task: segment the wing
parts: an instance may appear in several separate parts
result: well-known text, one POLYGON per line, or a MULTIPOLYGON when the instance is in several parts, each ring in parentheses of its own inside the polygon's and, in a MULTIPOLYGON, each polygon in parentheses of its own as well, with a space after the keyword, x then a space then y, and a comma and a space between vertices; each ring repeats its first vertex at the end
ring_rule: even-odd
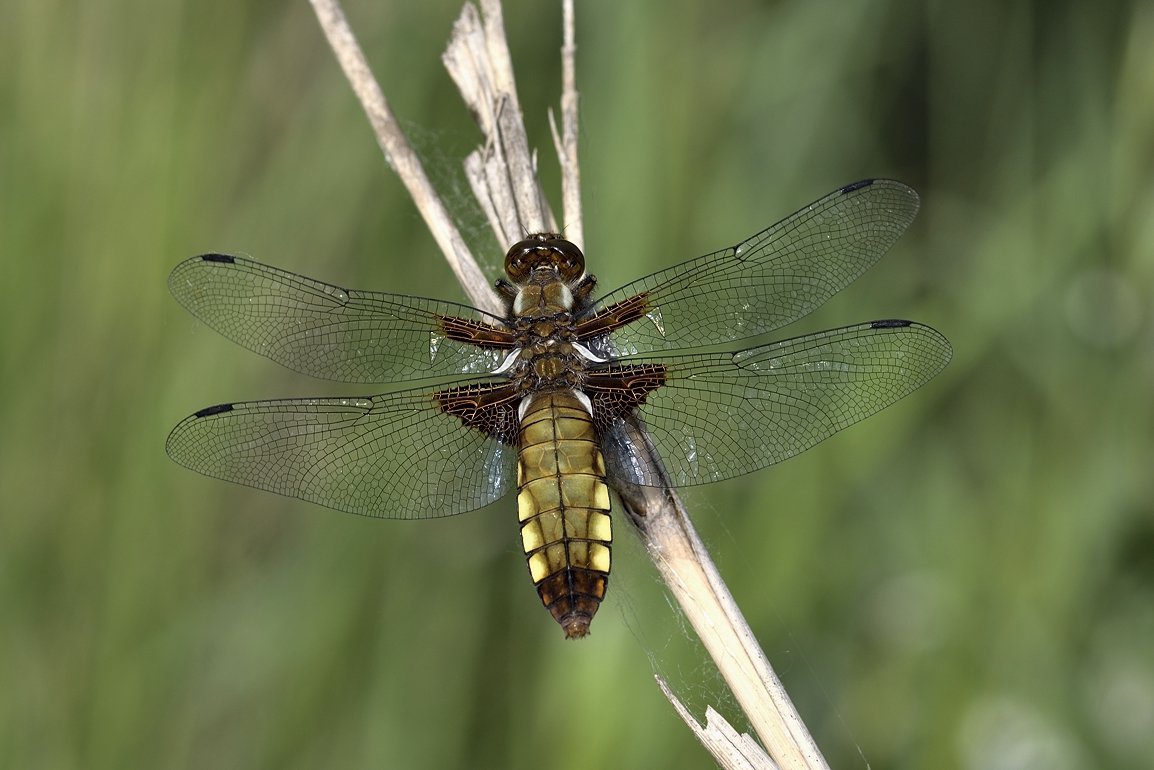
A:
POLYGON ((295 399, 224 404, 204 409, 179 422, 169 437, 165 448, 174 461, 202 474, 294 497, 351 513, 383 518, 412 519, 447 516, 479 508, 503 496, 516 484, 516 397, 508 383, 477 382, 440 390, 411 390, 365 398, 295 399))
POLYGON ((494 371, 514 345, 514 339, 497 318, 464 305, 402 295, 348 290, 238 257, 210 254, 185 260, 173 270, 168 283, 175 298, 194 315, 231 340, 296 371, 321 378, 354 383, 379 383, 429 379, 459 374, 477 374, 494 371))
POLYGON ((599 300, 594 314, 578 323, 578 338, 589 339, 594 350, 618 357, 640 353, 707 346, 759 335, 793 322, 814 310, 876 262, 911 223, 918 209, 918 196, 912 189, 894 180, 864 180, 841 188, 738 245, 665 269, 615 290, 599 300), (607 341, 604 333, 615 328, 607 341))
POLYGON ((878 321, 799 337, 735 353, 709 353, 617 362, 591 376, 584 387, 593 405, 611 478, 643 486, 687 486, 732 478, 787 459, 891 404, 921 386, 944 368, 953 353, 946 338, 930 327, 906 321, 878 321), (638 419, 664 466, 664 474, 631 439, 629 420, 638 419))

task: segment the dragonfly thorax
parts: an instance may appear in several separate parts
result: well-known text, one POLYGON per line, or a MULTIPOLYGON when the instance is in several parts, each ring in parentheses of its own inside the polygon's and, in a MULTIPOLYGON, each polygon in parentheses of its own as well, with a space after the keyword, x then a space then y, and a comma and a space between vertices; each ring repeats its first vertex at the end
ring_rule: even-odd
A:
POLYGON ((556 271, 550 268, 541 268, 534 270, 528 283, 518 287, 512 310, 515 316, 535 318, 543 316, 552 316, 570 312, 573 308, 574 298, 573 293, 569 286, 557 276, 556 271))
POLYGON ((579 388, 584 380, 587 362, 577 347, 570 343, 556 338, 535 339, 522 348, 516 364, 509 375, 520 392, 564 390, 579 388))

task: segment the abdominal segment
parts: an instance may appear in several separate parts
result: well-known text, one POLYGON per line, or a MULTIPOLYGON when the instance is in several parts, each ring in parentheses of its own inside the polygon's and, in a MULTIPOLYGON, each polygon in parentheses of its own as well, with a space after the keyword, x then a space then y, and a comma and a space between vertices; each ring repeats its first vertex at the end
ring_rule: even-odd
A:
POLYGON ((610 567, 611 526, 609 493, 605 481, 604 461, 589 414, 571 390, 533 395, 521 419, 518 473, 518 509, 522 540, 530 572, 541 599, 570 639, 583 637, 604 596, 610 567))

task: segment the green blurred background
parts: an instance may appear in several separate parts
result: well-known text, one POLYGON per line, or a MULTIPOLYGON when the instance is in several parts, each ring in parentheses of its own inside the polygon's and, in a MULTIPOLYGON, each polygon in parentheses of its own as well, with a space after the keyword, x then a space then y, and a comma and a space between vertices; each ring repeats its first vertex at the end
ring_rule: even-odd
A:
MULTIPOLYGON (((168 429, 192 410, 225 400, 364 392, 295 375, 230 343, 189 317, 166 293, 166 274, 182 258, 209 250, 233 251, 346 286, 463 299, 410 202, 387 168, 305 2, 107 0, 101 3, 9 1, 0 6, 0 760, 3 768, 699 768, 711 764, 651 682, 658 669, 698 706, 727 700, 681 631, 626 525, 619 523, 615 581, 589 640, 567 644, 528 583, 509 499, 471 515, 426 522, 370 521, 197 476, 170 463, 162 449, 168 429)), ((838 186, 866 176, 896 176, 923 193, 923 211, 909 234, 869 274, 785 335, 880 317, 912 317, 945 331, 957 350, 948 371, 909 399, 780 467, 687 493, 687 501, 755 631, 833 766, 924 768, 1142 768, 1154 753, 1154 487, 1151 407, 1154 376, 1154 6, 1148 3, 684 2, 581 0, 578 15, 586 253, 606 288, 741 239, 838 186)), ((476 134, 438 60, 459 3, 349 2, 348 11, 382 83, 446 191, 476 134)), ((557 102, 560 4, 510 0, 505 13, 530 131, 553 183, 545 110, 557 102)))

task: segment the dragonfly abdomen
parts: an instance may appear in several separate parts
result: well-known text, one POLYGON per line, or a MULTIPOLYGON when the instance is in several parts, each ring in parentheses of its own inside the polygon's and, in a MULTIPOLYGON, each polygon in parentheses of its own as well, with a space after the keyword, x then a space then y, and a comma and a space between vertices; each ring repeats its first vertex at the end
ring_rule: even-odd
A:
POLYGON ((610 567, 611 529, 609 490, 605 483, 605 466, 591 417, 572 390, 532 395, 521 417, 518 471, 518 507, 522 541, 529 569, 541 599, 570 639, 585 636, 590 622, 605 594, 610 567))

